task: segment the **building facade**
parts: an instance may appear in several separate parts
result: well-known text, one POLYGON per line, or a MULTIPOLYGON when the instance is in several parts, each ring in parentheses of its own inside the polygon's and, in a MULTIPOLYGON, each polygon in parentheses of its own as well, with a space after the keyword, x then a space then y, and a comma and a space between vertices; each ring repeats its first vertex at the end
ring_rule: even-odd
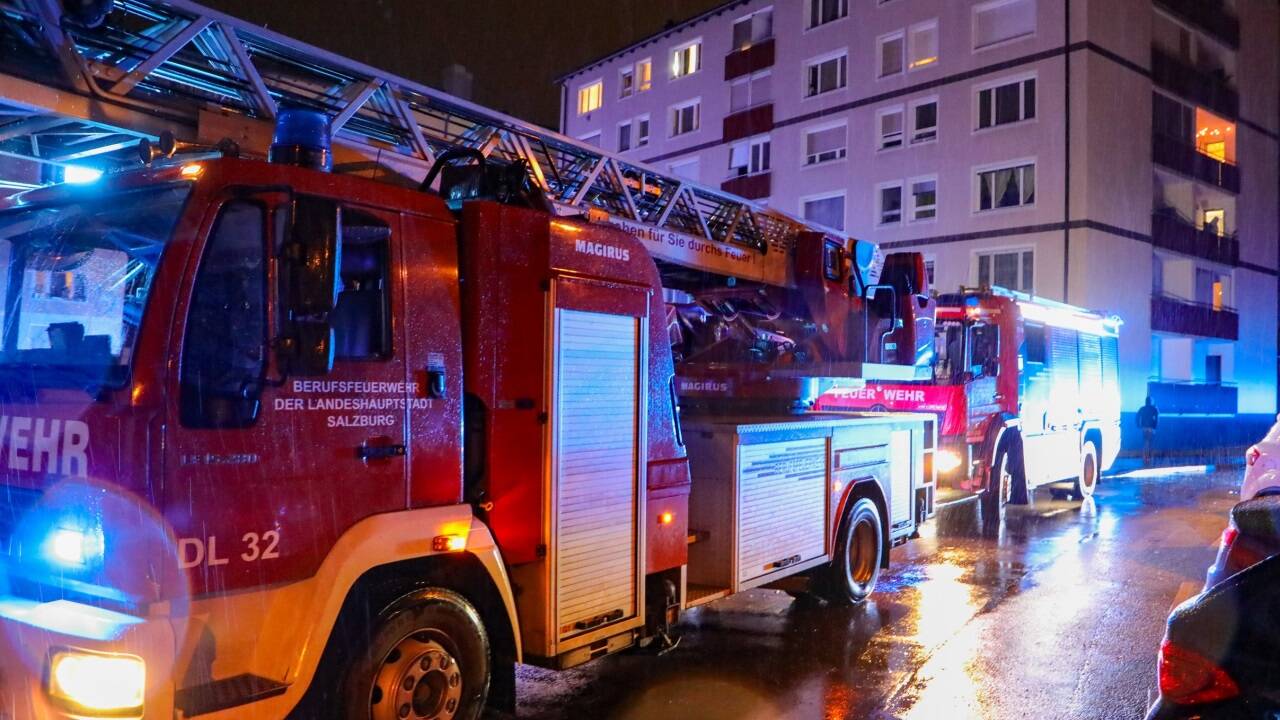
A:
POLYGON ((1131 415, 1150 394, 1165 417, 1163 439, 1170 447, 1187 442, 1181 427, 1203 435, 1206 418, 1220 419, 1219 443, 1251 442, 1277 410, 1278 237, 1280 216, 1280 8, 1273 2, 1202 0, 753 0, 728 3, 562 77, 562 132, 709 186, 720 187, 893 249, 925 252, 936 290, 994 284, 1117 314, 1125 320, 1121 342, 1123 406, 1131 415))

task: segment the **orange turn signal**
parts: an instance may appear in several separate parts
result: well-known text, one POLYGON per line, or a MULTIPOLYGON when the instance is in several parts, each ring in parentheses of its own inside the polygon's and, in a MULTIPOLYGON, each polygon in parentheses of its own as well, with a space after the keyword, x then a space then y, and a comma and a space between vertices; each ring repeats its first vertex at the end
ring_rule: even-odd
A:
POLYGON ((432 546, 434 551, 439 552, 459 552, 466 549, 467 539, 465 535, 443 535, 433 538, 432 546))

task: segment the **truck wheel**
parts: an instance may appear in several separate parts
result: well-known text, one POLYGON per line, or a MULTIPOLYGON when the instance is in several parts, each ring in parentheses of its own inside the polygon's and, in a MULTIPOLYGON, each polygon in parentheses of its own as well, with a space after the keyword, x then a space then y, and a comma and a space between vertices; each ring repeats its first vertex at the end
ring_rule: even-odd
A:
POLYGON ((871 499, 863 497, 857 500, 849 510, 841 527, 832 562, 823 568, 814 580, 819 595, 830 603, 840 605, 853 605, 863 602, 872 593, 878 580, 884 548, 881 518, 876 505, 871 499))
POLYGON ((1094 441, 1086 441, 1082 447, 1080 472, 1075 482, 1072 494, 1074 500, 1081 500, 1093 496, 1099 477, 1098 451, 1094 441))
POLYGON ((367 647, 352 659, 344 689, 347 720, 478 720, 484 707, 489 688, 490 666, 489 642, 479 614, 462 596, 449 590, 431 589, 421 594, 413 604, 393 612, 380 620, 371 635, 367 647))
POLYGON ((987 535, 996 534, 1004 518, 1006 508, 1012 498, 1015 479, 1013 475, 1011 457, 1006 448, 1002 447, 998 452, 991 471, 992 475, 990 486, 982 492, 981 499, 982 528, 987 535))

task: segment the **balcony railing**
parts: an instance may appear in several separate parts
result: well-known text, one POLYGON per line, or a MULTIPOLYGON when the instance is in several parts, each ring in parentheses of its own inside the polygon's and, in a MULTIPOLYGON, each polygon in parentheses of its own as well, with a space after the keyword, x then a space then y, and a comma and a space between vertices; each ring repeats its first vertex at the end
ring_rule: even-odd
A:
POLYGON ((1153 294, 1151 305, 1151 327, 1153 331, 1165 332, 1238 341, 1239 329, 1238 313, 1234 309, 1223 306, 1216 308, 1212 305, 1195 302, 1167 294, 1153 294))
POLYGON ((1210 230, 1198 228, 1181 217, 1171 208, 1159 208, 1152 215, 1152 239, 1154 246, 1228 265, 1238 264, 1239 254, 1239 243, 1235 235, 1220 235, 1210 230))
POLYGON ((1152 47, 1152 79, 1155 84, 1207 108, 1218 114, 1234 119, 1239 115, 1239 94, 1231 85, 1230 79, 1221 71, 1199 69, 1156 47, 1152 47))
POLYGON ((721 189, 728 192, 750 200, 756 200, 766 198, 771 195, 771 172, 765 172, 734 177, 722 183, 721 189))
POLYGON ((741 110, 724 117, 722 124, 722 137, 724 142, 728 142, 757 135, 771 131, 774 126, 774 105, 770 102, 741 110))
POLYGON ((1153 403, 1162 414, 1236 414, 1238 407, 1238 389, 1235 385, 1219 383, 1202 383, 1153 380, 1148 382, 1147 393, 1151 398, 1153 403))
POLYGON ((1153 158, 1154 162, 1207 183, 1220 187, 1233 193, 1240 193, 1240 170, 1234 164, 1223 162, 1201 152, 1193 145, 1180 139, 1156 133, 1153 137, 1153 158))
POLYGON ((1234 49, 1238 49, 1240 44, 1240 21, 1225 5, 1221 0, 1156 0, 1156 4, 1187 22, 1197 26, 1214 36, 1234 49))
POLYGON ((771 38, 766 40, 732 52, 725 57, 725 80, 729 81, 773 66, 775 62, 776 50, 775 40, 771 38))

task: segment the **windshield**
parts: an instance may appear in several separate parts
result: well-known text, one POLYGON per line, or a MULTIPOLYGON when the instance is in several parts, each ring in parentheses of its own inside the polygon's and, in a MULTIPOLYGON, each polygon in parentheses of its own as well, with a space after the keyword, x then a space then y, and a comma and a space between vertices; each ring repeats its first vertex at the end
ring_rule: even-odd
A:
POLYGON ((88 200, 0 212, 0 297, 0 325, 3 329, 3 344, 0 348, 0 372, 7 383, 23 379, 38 386, 117 387, 126 380, 145 305, 163 249, 170 238, 191 187, 185 185, 95 197, 88 200))
POLYGON ((965 330, 963 323, 953 321, 938 321, 935 327, 935 357, 934 374, 936 383, 953 384, 959 382, 959 377, 965 370, 964 348, 965 330))

